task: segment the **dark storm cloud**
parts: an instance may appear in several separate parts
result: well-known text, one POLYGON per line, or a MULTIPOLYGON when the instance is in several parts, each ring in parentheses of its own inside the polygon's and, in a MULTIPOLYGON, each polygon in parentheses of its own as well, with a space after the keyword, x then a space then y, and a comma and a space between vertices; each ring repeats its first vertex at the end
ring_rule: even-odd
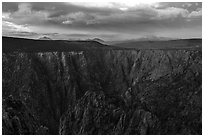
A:
POLYGON ((18 3, 16 2, 2 2, 2 11, 5 12, 13 12, 18 10, 18 3))
POLYGON ((186 3, 182 2, 164 2, 159 4, 161 5, 157 8, 164 8, 171 7, 184 8, 188 10, 190 12, 194 11, 198 8, 202 8, 202 3, 200 2, 184 2, 186 3))
MULTIPOLYGON (((170 27, 177 28, 182 27, 187 24, 192 24, 193 21, 196 25, 196 22, 199 23, 201 18, 196 18, 199 11, 195 11, 195 15, 192 15, 193 12, 189 14, 188 10, 174 7, 162 9, 156 9, 149 7, 145 7, 143 8, 135 9, 131 9, 126 11, 122 11, 114 13, 109 12, 111 13, 108 15, 101 15, 89 13, 82 12, 78 12, 70 14, 56 18, 56 21, 62 22, 61 26, 68 27, 78 28, 91 29, 104 29, 112 30, 112 31, 117 28, 117 30, 124 29, 127 31, 143 30, 151 28, 155 28, 165 26, 163 27, 172 28, 170 27)), ((55 20, 54 17, 53 20, 55 20)))
MULTIPOLYGON (((60 3, 52 2, 31 2, 28 4, 32 5, 32 10, 35 11, 48 11, 50 12, 50 16, 48 17, 55 17, 68 14, 69 13, 81 12, 82 11, 86 13, 94 13, 103 15, 107 15, 111 12, 115 12, 119 11, 118 9, 106 8, 102 8, 88 7, 84 7, 71 4, 73 3, 68 3, 58 2, 60 3)), ((27 4, 24 2, 3 2, 2 7, 2 11, 5 12, 14 12, 18 10, 19 9, 19 5, 23 4, 27 4)))
MULTIPOLYGON (((168 32, 175 31, 175 37, 185 37, 184 35, 180 36, 176 35, 179 30, 185 31, 194 30, 195 37, 200 36, 201 38, 202 18, 202 3, 164 3, 150 4, 130 5, 126 5, 118 3, 106 3, 103 5, 95 5, 92 3, 80 4, 82 3, 46 3, 41 2, 39 3, 2 3, 2 17, 3 33, 16 32, 29 32, 42 33, 44 32, 49 33, 53 33, 53 31, 57 33, 62 34, 68 37, 91 37, 94 35, 99 36, 99 34, 102 38, 106 38, 110 36, 114 37, 123 37, 125 38, 131 36, 136 37, 148 34, 148 33, 158 35, 166 34, 168 37, 168 32)), ((170 32, 169 35, 173 35, 170 32)))

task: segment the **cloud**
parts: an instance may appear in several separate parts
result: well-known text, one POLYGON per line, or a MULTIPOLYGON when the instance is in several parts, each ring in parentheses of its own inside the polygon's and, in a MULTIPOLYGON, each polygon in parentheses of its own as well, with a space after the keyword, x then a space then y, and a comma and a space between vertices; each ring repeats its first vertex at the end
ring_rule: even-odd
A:
POLYGON ((8 13, 10 12, 3 12, 3 15, 7 15, 8 16, 4 16, 3 19, 8 21, 11 22, 12 22, 19 25, 22 24, 26 24, 30 25, 35 24, 39 24, 45 22, 47 19, 47 17, 49 13, 45 11, 36 11, 32 10, 32 4, 28 3, 20 3, 18 6, 18 10, 14 12, 8 13), (6 17, 8 18, 5 18, 6 17))
POLYGON ((110 12, 109 14, 103 15, 98 14, 90 13, 77 12, 62 16, 61 16, 57 19, 63 23, 61 24, 66 24, 70 25, 71 24, 78 23, 79 27, 84 25, 84 27, 88 27, 92 25, 96 25, 94 26, 96 27, 100 25, 113 25, 114 27, 114 23, 118 25, 119 24, 123 25, 123 26, 136 23, 135 24, 147 22, 152 22, 159 21, 163 20, 165 23, 168 19, 168 21, 175 21, 174 24, 178 18, 183 19, 184 22, 186 18, 189 18, 193 16, 196 16, 198 11, 194 11, 191 13, 186 9, 182 8, 170 7, 166 8, 158 9, 149 5, 142 5, 144 6, 133 7, 124 9, 118 12, 110 12))
POLYGON ((86 14, 82 12, 78 12, 74 13, 71 13, 67 15, 59 17, 63 20, 66 20, 61 23, 66 24, 70 24, 80 22, 84 22, 85 23, 89 21, 87 20, 91 20, 94 19, 94 16, 92 16, 88 14, 86 14))
POLYGON ((199 8, 195 11, 193 11, 187 16, 190 18, 200 18, 198 17, 202 18, 202 10, 203 9, 199 8))
POLYGON ((21 3, 23 4, 19 4, 18 7, 18 13, 26 13, 30 14, 31 13, 31 9, 32 7, 30 3, 21 3))
POLYGON ((157 9, 151 6, 143 5, 145 6, 141 6, 127 9, 127 10, 115 12, 111 12, 108 14, 103 15, 92 13, 87 13, 79 12, 73 13, 63 16, 60 17, 60 20, 58 17, 58 22, 61 22, 63 28, 64 27, 75 28, 87 30, 99 30, 97 31, 105 30, 121 32, 128 33, 134 33, 135 31, 140 32, 147 30, 151 31, 155 31, 158 28, 164 27, 165 28, 179 28, 185 25, 186 19, 189 18, 189 14, 188 10, 181 8, 170 7, 162 9, 157 9))
POLYGON ((10 13, 2 13, 2 19, 4 20, 9 19, 10 13))
POLYGON ((70 20, 65 20, 67 21, 63 21, 62 24, 72 24, 74 22, 70 20))
MULTIPOLYGON (((113 35, 119 38, 124 37, 125 38, 131 36, 131 37, 150 34, 163 34, 167 35, 168 32, 173 31, 177 34, 176 32, 182 29, 187 31, 191 28, 197 31, 202 27, 202 4, 193 2, 189 3, 182 3, 184 2, 176 3, 140 3, 136 2, 128 3, 118 3, 114 2, 106 3, 105 2, 99 3, 49 3, 42 2, 38 3, 5 3, 5 1, 2 5, 2 24, 4 27, 3 32, 10 32, 15 31, 24 32, 47 33, 51 33, 55 32, 61 34, 73 34, 78 33, 85 34, 90 37, 94 35, 104 37, 113 35)), ((76 35, 68 35, 71 37, 78 36, 76 35)))
POLYGON ((170 8, 162 9, 158 9, 154 10, 158 13, 157 14, 155 19, 160 19, 158 20, 165 19, 173 19, 178 17, 179 16, 184 18, 187 17, 188 13, 189 14, 188 10, 182 8, 168 7, 170 8))
POLYGON ((2 24, 3 33, 5 29, 6 30, 13 32, 12 31, 16 32, 14 31, 20 31, 18 32, 23 31, 28 32, 32 31, 25 25, 18 25, 14 23, 6 21, 3 21, 2 24))
POLYGON ((148 5, 146 6, 154 6, 158 4, 159 3, 153 2, 145 2, 133 1, 129 1, 127 2, 71 2, 72 5, 75 5, 83 7, 93 8, 97 8, 104 9, 102 8, 111 9, 115 9, 128 8, 126 9, 137 7, 144 6, 148 5))

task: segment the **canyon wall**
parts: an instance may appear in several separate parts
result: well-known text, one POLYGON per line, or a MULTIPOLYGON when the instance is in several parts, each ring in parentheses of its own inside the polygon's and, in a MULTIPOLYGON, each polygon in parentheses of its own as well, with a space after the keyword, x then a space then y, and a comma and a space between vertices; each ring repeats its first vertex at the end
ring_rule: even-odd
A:
POLYGON ((67 52, 47 52, 29 53, 17 52, 3 53, 2 58, 3 70, 2 88, 3 90, 3 134, 15 134, 16 131, 9 132, 8 128, 12 128, 12 120, 19 119, 17 123, 30 123, 31 131, 23 134, 36 134, 39 128, 44 127, 43 131, 50 132, 46 134, 202 134, 202 52, 199 50, 91 50, 89 51, 67 52), (29 111, 36 119, 23 119, 21 115, 12 114, 8 108, 11 108, 16 111, 14 107, 8 107, 8 100, 14 100, 13 102, 19 102, 15 100, 20 100, 25 105, 27 109, 22 111, 29 111), (4 124, 9 122, 11 121, 10 125, 4 124))

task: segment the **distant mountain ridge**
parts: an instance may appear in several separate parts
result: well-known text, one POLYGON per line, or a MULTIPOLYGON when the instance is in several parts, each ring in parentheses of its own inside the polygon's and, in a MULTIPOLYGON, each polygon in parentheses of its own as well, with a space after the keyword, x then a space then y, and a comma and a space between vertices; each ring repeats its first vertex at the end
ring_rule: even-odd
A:
POLYGON ((146 36, 139 38, 135 39, 135 41, 163 41, 172 40, 176 40, 177 38, 163 37, 151 35, 150 36, 146 36))
POLYGON ((150 36, 146 36, 138 38, 132 39, 121 40, 111 41, 107 42, 111 45, 113 45, 123 43, 138 42, 143 41, 147 42, 145 41, 165 41, 174 40, 178 40, 178 38, 163 37, 161 37, 152 35, 150 36))
POLYGON ((21 38, 7 37, 2 36, 2 48, 3 52, 18 51, 37 52, 41 52, 62 51, 75 51, 96 50, 100 49, 107 50, 105 49, 111 50, 120 50, 124 49, 129 50, 133 49, 137 50, 142 49, 177 49, 175 50, 182 49, 188 49, 192 50, 197 49, 202 49, 202 39, 180 39, 176 40, 160 41, 135 41, 120 43, 114 44, 110 44, 102 43, 103 40, 97 39, 93 40, 71 40, 73 41, 67 40, 38 40, 21 38))
POLYGON ((88 50, 107 49, 120 49, 118 48, 113 46, 109 46, 98 42, 97 41, 85 40, 77 40, 72 41, 68 40, 41 40, 20 38, 8 37, 4 37, 3 35, 2 40, 2 48, 3 52, 18 51, 36 52, 63 51, 83 51, 88 50))
POLYGON ((118 42, 120 43, 112 43, 111 45, 118 47, 132 48, 139 49, 187 49, 202 48, 202 39, 178 39, 174 40, 158 40, 150 41, 152 40, 145 41, 140 40, 136 41, 137 40, 118 42))
POLYGON ((99 42, 105 42, 105 41, 99 38, 95 38, 92 40, 99 42))
POLYGON ((52 39, 46 36, 42 36, 44 37, 41 37, 37 40, 52 40, 52 39))

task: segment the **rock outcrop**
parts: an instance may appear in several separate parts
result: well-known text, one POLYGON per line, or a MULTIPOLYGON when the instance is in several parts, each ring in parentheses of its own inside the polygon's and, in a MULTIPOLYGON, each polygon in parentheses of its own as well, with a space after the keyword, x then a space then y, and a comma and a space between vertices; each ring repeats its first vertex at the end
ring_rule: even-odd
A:
MULTIPOLYGON (((118 104, 111 103, 113 98, 106 97, 102 91, 96 92, 91 91, 87 91, 83 97, 78 101, 74 107, 70 107, 65 114, 61 117, 59 133, 62 134, 92 134, 90 135, 99 134, 158 134, 160 131, 160 125, 159 121, 156 116, 155 116, 146 110, 140 108, 139 104, 131 106, 133 107, 129 109, 123 109, 127 107, 125 103, 123 107, 118 104)), ((121 102, 123 101, 121 97, 121 102)))
POLYGON ((10 135, 27 135, 38 134, 40 135, 49 133, 47 128, 41 125, 40 127, 37 117, 32 112, 29 108, 26 107, 26 106, 22 101, 14 99, 12 95, 9 96, 9 97, 4 100, 3 100, 2 119, 2 130, 3 134, 10 135))

